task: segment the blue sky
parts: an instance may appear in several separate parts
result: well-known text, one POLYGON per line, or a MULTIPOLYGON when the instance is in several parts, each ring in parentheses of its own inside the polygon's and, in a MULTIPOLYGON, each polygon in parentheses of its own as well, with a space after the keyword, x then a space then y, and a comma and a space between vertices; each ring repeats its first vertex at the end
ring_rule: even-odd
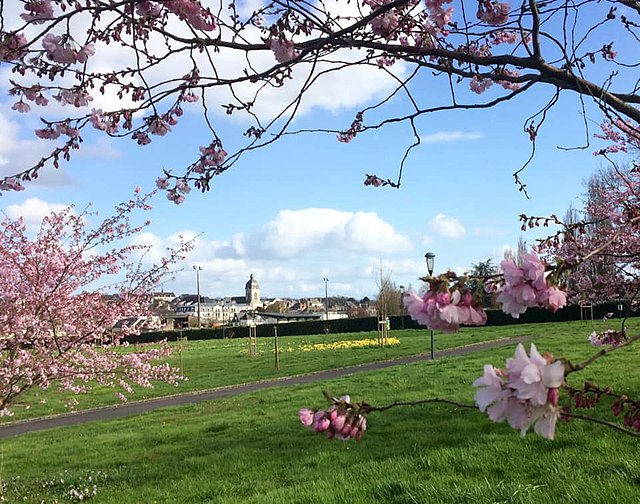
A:
MULTIPOLYGON (((528 159, 530 143, 522 127, 524 119, 539 109, 552 90, 542 88, 495 109, 432 114, 417 120, 423 142, 408 158, 401 190, 363 186, 365 172, 395 179, 404 149, 413 141, 408 125, 399 125, 362 135, 346 146, 329 134, 308 134, 285 137, 273 145, 246 155, 228 172, 214 180, 211 192, 203 194, 192 191, 184 204, 176 206, 159 193, 153 200, 152 224, 138 240, 161 250, 179 235, 200 237, 175 279, 164 288, 178 293, 195 291, 194 263, 202 266, 201 291, 208 296, 240 295, 251 272, 260 282, 263 297, 303 297, 324 295, 323 277, 329 277, 329 294, 359 297, 376 295, 380 268, 398 284, 419 286, 418 277, 425 274, 424 255, 428 250, 436 253, 436 270, 454 269, 460 273, 472 264, 490 258, 499 263, 506 248, 515 248, 521 235, 518 214, 563 215, 570 204, 580 207, 581 184, 601 163, 592 153, 596 147, 570 152, 557 149, 584 144, 585 135, 578 101, 569 95, 554 109, 540 135, 536 157, 522 176, 532 199, 526 199, 513 183, 512 173, 528 159)), ((0 208, 11 217, 23 216, 34 223, 45 212, 71 203, 80 208, 90 205, 105 216, 116 203, 128 199, 137 184, 146 192, 165 168, 178 172, 196 157, 198 146, 210 143, 196 109, 187 112, 171 133, 143 148, 128 140, 87 135, 84 149, 58 171, 50 170, 24 192, 1 195, 0 208)), ((304 114, 294 123, 294 128, 323 127, 342 129, 350 124, 356 111, 384 87, 376 83, 377 75, 355 73, 344 79, 337 78, 314 91, 304 114)), ((0 101, 0 169, 4 175, 20 169, 42 149, 32 132, 39 114, 19 116, 9 109, 13 101, 4 92, 0 101)), ((246 123, 222 114, 214 116, 227 150, 239 145, 246 123)), ((444 98, 442 83, 427 77, 415 91, 423 101, 437 103, 444 98)), ((598 128, 600 113, 589 107, 591 134, 598 128)), ((402 110, 407 103, 395 99, 386 110, 391 114, 402 110)), ((0 85, 6 91, 6 69, 2 70, 0 85)), ((278 95, 271 96, 267 106, 278 106, 278 95)), ((527 233, 522 236, 530 243, 539 235, 527 233)), ((463 90, 461 98, 478 99, 463 90)))

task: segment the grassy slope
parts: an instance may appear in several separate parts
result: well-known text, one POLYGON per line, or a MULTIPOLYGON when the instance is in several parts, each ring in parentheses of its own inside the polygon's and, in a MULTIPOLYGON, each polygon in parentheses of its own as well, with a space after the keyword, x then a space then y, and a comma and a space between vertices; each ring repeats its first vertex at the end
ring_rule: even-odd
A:
MULTIPOLYGON (((576 421, 559 425, 556 441, 550 442, 531 434, 523 439, 504 424, 492 424, 482 413, 438 405, 393 410, 369 416, 370 429, 360 443, 330 442, 301 428, 295 413, 301 406, 322 405, 321 389, 337 394, 350 393, 353 399, 380 404, 395 399, 409 400, 440 395, 471 402, 473 391, 469 385, 482 371, 483 363, 501 364, 514 350, 507 349, 388 369, 309 386, 277 389, 226 400, 166 409, 139 416, 25 435, 2 441, 4 492, 10 502, 68 502, 69 485, 85 488, 97 481, 96 503, 203 503, 309 503, 518 502, 537 503, 578 502, 583 503, 637 502, 640 491, 640 469, 637 440, 591 424, 576 421)), ((607 383, 638 395, 640 387, 637 365, 640 350, 629 348, 602 359, 577 380, 588 379, 607 383)), ((535 339, 540 349, 580 359, 593 353, 582 334, 568 326, 564 332, 535 339)))

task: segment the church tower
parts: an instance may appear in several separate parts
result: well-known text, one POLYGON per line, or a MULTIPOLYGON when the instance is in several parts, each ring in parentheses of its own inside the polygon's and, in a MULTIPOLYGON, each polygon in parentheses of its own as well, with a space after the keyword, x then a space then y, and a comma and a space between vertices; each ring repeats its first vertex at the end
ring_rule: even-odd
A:
POLYGON ((259 285, 257 281, 251 273, 249 281, 245 284, 245 295, 247 304, 253 309, 261 305, 260 298, 260 289, 259 285))

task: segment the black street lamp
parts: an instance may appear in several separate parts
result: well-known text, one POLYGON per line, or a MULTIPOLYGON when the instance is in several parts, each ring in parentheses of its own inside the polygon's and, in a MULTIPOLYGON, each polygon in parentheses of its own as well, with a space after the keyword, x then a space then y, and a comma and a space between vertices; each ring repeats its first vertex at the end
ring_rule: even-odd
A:
POLYGON ((399 289, 401 297, 400 301, 401 315, 401 328, 404 329, 404 303, 405 287, 402 285, 400 285, 399 289))
POLYGON ((426 265, 429 276, 433 275, 435 259, 435 254, 431 252, 429 252, 425 254, 426 265))
POLYGON ((329 279, 327 277, 323 277, 323 279, 325 286, 325 319, 323 323, 323 329, 325 334, 329 334, 328 311, 328 283, 329 279))
MULTIPOLYGON (((428 273, 430 277, 433 275, 435 260, 435 254, 431 252, 427 252, 425 255, 426 265, 428 273)), ((430 357, 432 361, 435 360, 434 349, 434 332, 431 328, 430 333, 431 346, 430 349, 430 357)))
POLYGON ((325 284, 325 320, 329 321, 328 320, 328 282, 330 280, 326 277, 324 277, 323 280, 325 284))

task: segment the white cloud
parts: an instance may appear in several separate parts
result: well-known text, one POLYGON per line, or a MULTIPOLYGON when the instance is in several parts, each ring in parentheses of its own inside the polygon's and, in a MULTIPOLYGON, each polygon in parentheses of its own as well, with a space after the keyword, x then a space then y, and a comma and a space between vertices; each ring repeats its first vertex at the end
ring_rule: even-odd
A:
POLYGON ((26 200, 20 204, 9 205, 5 210, 6 215, 14 221, 22 217, 28 229, 33 230, 38 229, 43 218, 53 212, 58 212, 69 206, 65 204, 47 202, 35 197, 26 200))
POLYGON ((429 221, 429 226, 432 231, 446 237, 457 239, 464 237, 466 234, 466 230, 462 224, 457 218, 445 215, 440 213, 435 216, 434 218, 429 221))
POLYGON ((165 288, 182 292, 193 292, 195 287, 195 273, 192 265, 202 266, 201 279, 203 291, 208 295, 241 295, 249 274, 253 273, 265 288, 264 295, 294 296, 315 295, 324 291, 323 276, 330 279, 330 292, 345 295, 369 295, 376 289, 377 267, 381 256, 392 256, 387 261, 395 271, 413 278, 424 269, 419 259, 412 261, 393 259, 394 254, 411 250, 412 244, 408 238, 400 234, 388 223, 372 212, 347 212, 325 208, 308 208, 299 210, 283 210, 255 231, 240 232, 224 240, 211 240, 188 229, 164 238, 149 231, 139 234, 132 243, 152 246, 152 251, 144 257, 145 263, 158 262, 168 247, 176 247, 180 236, 187 238, 195 237, 194 247, 177 267, 176 279, 165 288))
POLYGON ((421 142, 429 144, 438 143, 445 143, 461 141, 476 140, 484 138, 484 134, 480 132, 445 131, 441 131, 426 135, 421 136, 421 142))
POLYGON ((397 233, 391 225, 372 212, 347 212, 323 208, 310 208, 298 210, 281 210, 273 220, 265 224, 259 231, 239 238, 242 246, 234 246, 235 251, 244 250, 246 255, 251 257, 290 258, 323 249, 338 249, 346 251, 362 253, 393 253, 409 249, 411 245, 409 239, 397 233))

